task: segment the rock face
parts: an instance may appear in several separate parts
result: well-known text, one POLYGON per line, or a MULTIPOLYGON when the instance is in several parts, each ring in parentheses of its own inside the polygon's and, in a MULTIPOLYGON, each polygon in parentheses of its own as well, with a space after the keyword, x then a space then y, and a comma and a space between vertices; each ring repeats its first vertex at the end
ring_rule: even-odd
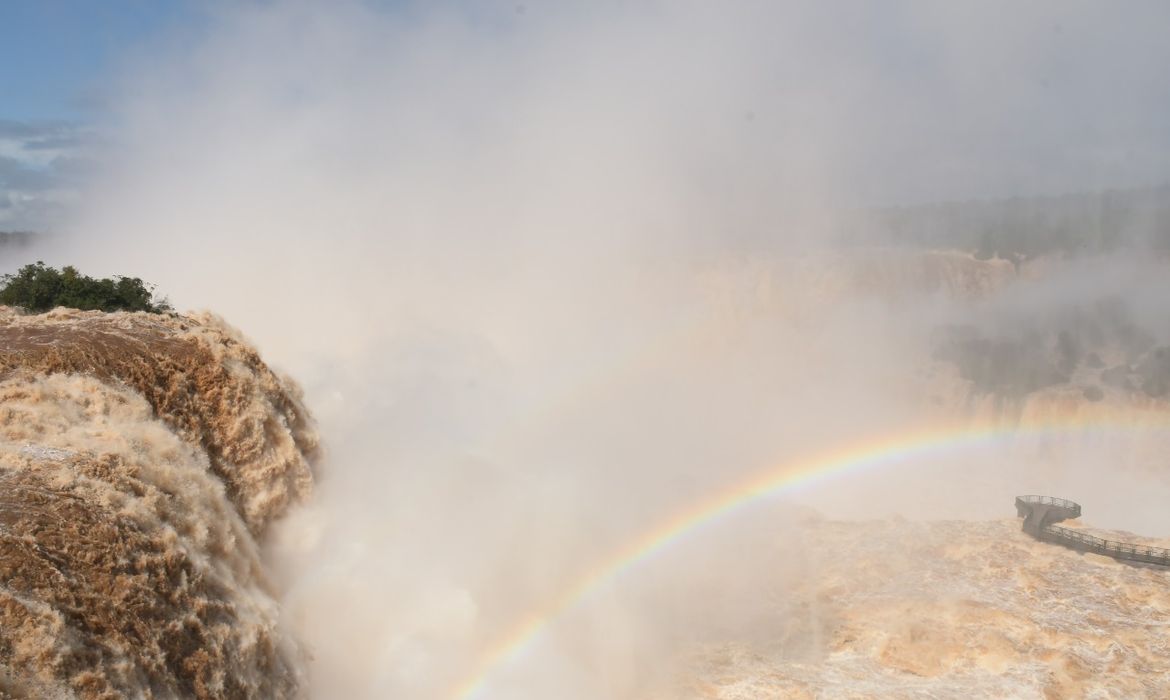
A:
MULTIPOLYGON (((689 660, 686 678, 672 691, 675 698, 769 698, 1170 697, 1170 631, 1164 622, 1170 613, 1170 574, 1163 570, 1138 567, 1033 541, 1021 532, 1018 518, 999 521, 915 523, 902 520, 862 523, 808 522, 799 537, 805 552, 828 552, 831 556, 802 555, 808 568, 784 592, 779 624, 770 642, 727 643, 706 647, 689 660)), ((1129 534, 1101 533, 1117 539, 1136 539, 1129 534)))
POLYGON ((252 348, 218 319, 68 312, 23 317, 0 307, 0 697, 289 697, 299 692, 298 651, 277 627, 277 612, 255 543, 271 521, 310 492, 318 440, 295 386, 266 367, 252 348))

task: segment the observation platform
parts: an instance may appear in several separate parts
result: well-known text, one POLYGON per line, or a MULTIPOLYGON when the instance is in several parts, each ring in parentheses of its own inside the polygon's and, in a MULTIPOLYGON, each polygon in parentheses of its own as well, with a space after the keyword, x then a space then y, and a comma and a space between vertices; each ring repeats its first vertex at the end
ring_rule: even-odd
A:
POLYGON ((1170 567, 1170 549, 1146 546, 1104 539, 1059 526, 1059 522, 1080 517, 1081 505, 1066 499, 1036 495, 1016 496, 1015 502, 1018 516, 1024 518, 1022 530, 1040 541, 1058 544, 1080 552, 1089 552, 1121 560, 1170 567))

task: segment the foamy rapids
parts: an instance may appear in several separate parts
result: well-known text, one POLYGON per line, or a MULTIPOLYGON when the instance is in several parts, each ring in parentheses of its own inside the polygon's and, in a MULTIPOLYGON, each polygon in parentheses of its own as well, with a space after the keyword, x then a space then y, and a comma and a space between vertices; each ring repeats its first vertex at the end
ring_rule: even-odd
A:
MULTIPOLYGON (((214 316, 58 312, 30 317, 0 307, 0 697, 451 697, 458 682, 483 698, 748 698, 1170 697, 1170 573, 1079 554, 1027 538, 1010 515, 1016 493, 1050 493, 1083 501, 1087 524, 1164 533, 1165 455, 1170 446, 1170 334, 1157 314, 1152 321, 1129 300, 1164 297, 1161 288, 1091 290, 1067 303, 1028 284, 1042 272, 952 252, 828 255, 772 265, 760 261, 729 262, 699 275, 707 311, 688 345, 669 334, 677 376, 711 378, 721 388, 737 376, 727 358, 750 358, 741 364, 771 387, 797 387, 771 404, 771 394, 729 390, 705 394, 764 414, 797 405, 809 415, 827 407, 826 428, 842 425, 839 406, 888 408, 890 424, 918 425, 920 418, 1003 426, 1002 434, 1055 423, 1111 427, 1073 440, 1021 439, 970 453, 932 453, 931 458, 890 468, 850 471, 840 488, 809 490, 791 503, 737 515, 710 531, 697 530, 612 588, 531 628, 544 631, 537 644, 533 635, 506 636, 515 624, 574 586, 590 566, 661 519, 625 522, 609 532, 565 509, 573 529, 550 527, 533 545, 499 526, 516 551, 490 550, 479 560, 493 575, 467 586, 446 585, 433 594, 404 551, 417 551, 445 540, 416 522, 453 522, 457 534, 511 502, 486 489, 465 500, 427 502, 438 515, 376 519, 392 505, 338 529, 336 538, 297 537, 318 526, 313 511, 272 526, 310 495, 319 441, 297 387, 265 366, 254 348, 214 316), (876 313, 880 331, 837 333, 834 306, 878 298, 898 313, 876 313), (266 573, 259 542, 289 539, 283 567, 303 576, 278 590, 266 573), (470 663, 464 647, 490 659, 495 638, 521 639, 519 663, 470 663), (394 549, 376 540, 397 530, 402 541, 418 540, 420 548, 394 549), (372 565, 353 576, 340 558, 364 557, 372 565), (573 540, 574 531, 607 540, 594 548, 573 540), (890 342, 851 353, 859 336, 890 342), (464 512, 457 505, 475 500, 492 506, 464 512)), ((693 492, 663 496, 663 504, 698 502, 744 476, 724 469, 726 454, 695 462, 693 492)), ((837 439, 797 433, 817 419, 761 422, 769 443, 795 442, 811 456, 837 439)), ((554 508, 582 497, 575 491, 529 521, 564 526, 554 508)), ((1105 537, 1167 547, 1169 542, 1107 532, 1105 537)), ((361 510, 349 491, 332 508, 361 510)), ((368 491, 368 474, 339 459, 368 491)), ((284 573, 279 554, 268 559, 269 571, 284 573)))
POLYGON ((300 650, 278 628, 279 609, 260 561, 257 541, 271 521, 310 493, 318 440, 295 385, 268 369, 242 337, 216 318, 59 311, 27 317, 0 306, 0 697, 291 697, 302 689, 300 650))

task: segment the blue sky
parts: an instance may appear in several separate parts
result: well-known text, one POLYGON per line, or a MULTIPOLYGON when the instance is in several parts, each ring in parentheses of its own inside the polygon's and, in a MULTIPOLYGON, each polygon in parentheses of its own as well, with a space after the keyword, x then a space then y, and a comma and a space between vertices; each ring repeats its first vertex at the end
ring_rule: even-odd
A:
POLYGON ((127 50, 183 25, 198 21, 198 10, 188 0, 5 0, 0 6, 0 95, 4 96, 0 108, 0 120, 40 122, 49 120, 82 121, 93 119, 100 104, 101 83, 127 50))
MULTIPOLYGON (((0 0, 0 229, 53 229, 83 173, 96 162, 95 135, 110 136, 128 108, 113 95, 138 97, 162 114, 158 132, 205 155, 220 124, 255 125, 263 138, 275 123, 317 123, 328 114, 343 126, 363 121, 373 106, 389 115, 433 110, 408 128, 452 120, 459 139, 470 125, 491 126, 491 114, 523 115, 529 132, 563 127, 539 121, 573 104, 572 123, 595 129, 604 143, 610 121, 629 139, 649 113, 639 105, 661 110, 651 138, 633 139, 640 149, 665 138, 678 138, 669 152, 712 162, 679 169, 695 176, 704 192, 731 201, 749 191, 769 201, 783 172, 788 184, 825 180, 824 189, 862 204, 913 203, 1140 186, 1170 182, 1170 94, 1167 2, 1048 2, 893 0, 862 4, 841 0, 712 3, 611 0, 523 3, 504 0, 0 0), (719 104, 742 101, 732 112, 753 114, 750 130, 739 124, 721 141, 719 104), (726 171, 754 177, 753 184, 733 187, 726 171), (516 111, 517 103, 548 109, 516 111)), ((333 140, 312 152, 327 165, 385 135, 385 121, 368 125, 347 152, 333 140)), ((438 156, 427 150, 414 166, 430 169, 438 156)), ((251 137, 234 146, 228 156, 255 145, 251 137)), ((170 149, 154 141, 141 148, 170 149)))
POLYGON ((4 0, 0 5, 0 221, 0 230, 52 229, 71 202, 73 186, 87 166, 84 137, 93 124, 103 121, 105 82, 118 72, 119 63, 139 47, 187 32, 202 20, 198 5, 188 0, 4 0))

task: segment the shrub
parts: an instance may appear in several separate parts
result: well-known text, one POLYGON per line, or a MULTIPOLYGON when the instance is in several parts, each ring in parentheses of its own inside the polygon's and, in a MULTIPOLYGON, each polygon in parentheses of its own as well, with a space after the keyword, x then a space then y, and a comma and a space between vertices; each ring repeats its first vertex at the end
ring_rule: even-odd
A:
POLYGON ((24 266, 15 274, 0 276, 0 304, 22 307, 28 311, 39 313, 61 306, 83 310, 120 311, 144 311, 154 313, 165 313, 173 310, 166 298, 155 300, 154 286, 144 283, 140 278, 118 277, 97 279, 82 275, 71 265, 58 270, 39 262, 24 266))

